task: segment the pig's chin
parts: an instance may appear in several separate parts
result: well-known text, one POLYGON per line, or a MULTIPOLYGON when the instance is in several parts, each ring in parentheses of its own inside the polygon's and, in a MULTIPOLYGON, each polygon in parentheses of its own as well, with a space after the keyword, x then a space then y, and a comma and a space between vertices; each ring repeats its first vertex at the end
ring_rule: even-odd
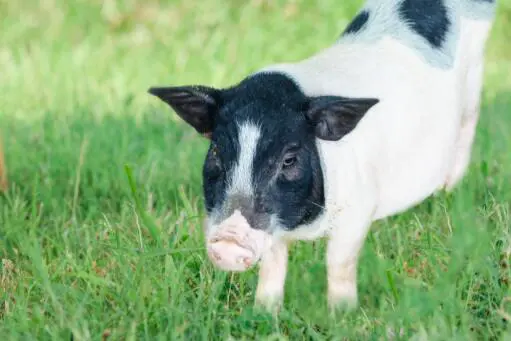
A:
POLYGON ((236 211, 220 224, 214 227, 207 237, 206 241, 208 257, 215 266, 224 271, 235 271, 240 272, 245 271, 257 264, 265 250, 271 246, 271 236, 264 231, 251 228, 247 221, 243 216, 240 211, 236 211))

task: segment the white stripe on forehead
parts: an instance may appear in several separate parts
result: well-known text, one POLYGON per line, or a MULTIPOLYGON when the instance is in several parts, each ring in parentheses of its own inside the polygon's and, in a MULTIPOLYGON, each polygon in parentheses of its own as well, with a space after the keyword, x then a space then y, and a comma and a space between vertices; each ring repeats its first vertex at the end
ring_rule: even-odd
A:
POLYGON ((244 122, 238 126, 238 142, 240 147, 239 150, 238 161, 234 167, 231 180, 227 192, 229 194, 243 194, 249 196, 253 195, 253 187, 252 180, 253 166, 257 145, 261 134, 260 129, 258 126, 250 122, 244 122))

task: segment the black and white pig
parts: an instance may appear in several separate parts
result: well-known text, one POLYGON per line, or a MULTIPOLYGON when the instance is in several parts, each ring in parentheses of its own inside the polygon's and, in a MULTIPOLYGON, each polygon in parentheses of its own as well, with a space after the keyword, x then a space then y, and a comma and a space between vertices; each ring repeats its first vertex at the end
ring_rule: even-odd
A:
POLYGON ((281 306, 287 269, 288 245, 290 241, 327 237, 328 304, 333 308, 341 305, 351 307, 357 304, 357 264, 358 256, 372 222, 407 210, 442 188, 451 190, 463 176, 469 162, 480 106, 485 44, 495 16, 496 3, 491 0, 368 0, 335 43, 303 61, 272 65, 246 77, 238 84, 223 90, 202 85, 151 88, 149 92, 164 101, 185 121, 211 142, 203 167, 203 189, 207 215, 205 226, 209 259, 220 268, 229 271, 243 271, 259 263, 259 280, 256 292, 256 303, 268 308, 281 306))

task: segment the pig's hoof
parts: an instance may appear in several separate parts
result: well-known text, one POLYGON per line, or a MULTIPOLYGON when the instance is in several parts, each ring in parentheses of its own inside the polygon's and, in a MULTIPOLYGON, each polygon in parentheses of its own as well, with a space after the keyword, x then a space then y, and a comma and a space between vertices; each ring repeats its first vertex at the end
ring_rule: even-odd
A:
POLYGON ((355 281, 330 281, 328 284, 328 304, 331 309, 340 310, 349 310, 353 309, 357 307, 357 285, 355 281))
POLYGON ((352 283, 344 283, 343 285, 333 286, 330 289, 328 293, 328 305, 331 312, 350 311, 356 309, 358 304, 356 284, 352 283))
POLYGON ((357 297, 348 296, 338 297, 333 297, 329 296, 328 299, 328 304, 329 310, 332 314, 352 311, 356 309, 358 305, 357 297))
POLYGON ((275 315, 279 313, 281 309, 282 305, 282 297, 280 296, 273 296, 271 297, 256 297, 254 305, 257 310, 261 310, 275 315))

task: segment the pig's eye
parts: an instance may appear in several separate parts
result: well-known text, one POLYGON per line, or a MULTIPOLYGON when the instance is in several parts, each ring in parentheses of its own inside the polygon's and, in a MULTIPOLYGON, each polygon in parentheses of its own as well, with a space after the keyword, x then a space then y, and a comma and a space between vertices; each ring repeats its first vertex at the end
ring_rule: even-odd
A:
POLYGON ((297 159, 297 158, 296 154, 287 154, 289 155, 285 155, 282 165, 284 169, 286 169, 291 167, 296 163, 297 159))
POLYGON ((218 148, 215 146, 213 146, 212 149, 211 154, 212 152, 212 156, 217 157, 218 157, 218 148))
POLYGON ((213 160, 217 161, 215 162, 220 162, 220 153, 218 147, 216 145, 212 145, 211 147, 210 154, 213 160))
POLYGON ((209 157, 207 159, 206 164, 208 169, 214 173, 218 173, 221 170, 222 166, 219 150, 217 146, 213 145, 212 144, 210 151, 209 157))

